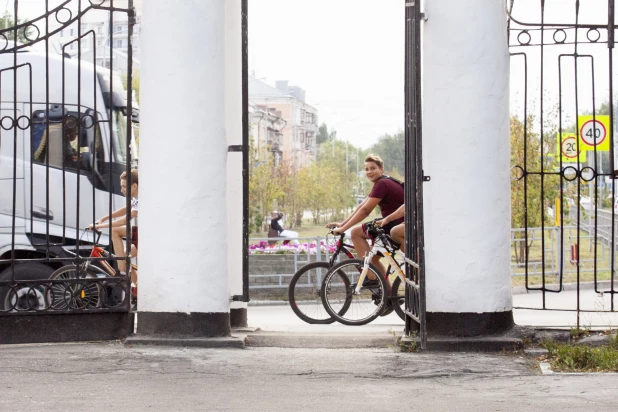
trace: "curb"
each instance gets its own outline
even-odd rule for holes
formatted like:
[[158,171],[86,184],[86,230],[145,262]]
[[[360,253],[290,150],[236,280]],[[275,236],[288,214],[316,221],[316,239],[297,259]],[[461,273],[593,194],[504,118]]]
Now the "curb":
[[481,336],[477,337],[436,337],[427,339],[427,347],[426,351],[435,352],[491,352],[514,351],[523,349],[523,340],[520,338],[497,336]]
[[[515,295],[521,294],[536,293],[540,293],[540,290],[527,290],[525,286],[516,286],[512,288],[512,293]],[[594,289],[595,283],[592,281],[588,282],[579,282],[579,288],[585,290]],[[577,283],[563,283],[561,291],[566,291],[577,290]],[[597,286],[605,288],[611,287],[611,281],[607,280],[597,281]],[[549,289],[554,289],[558,292],[559,284],[547,284],[545,287]]]
[[229,337],[215,337],[193,338],[166,338],[147,336],[131,336],[126,339],[124,344],[128,346],[137,345],[148,345],[165,346],[186,347],[209,348],[220,348],[241,349],[245,349],[246,335],[239,334]]
[[286,348],[325,349],[352,349],[375,348],[386,348],[390,345],[395,345],[395,337],[388,335],[383,336],[369,335],[339,334],[341,335],[298,333],[260,332],[247,334],[246,347],[277,347]]
[[[398,343],[396,337],[389,335],[382,336],[374,334],[319,334],[299,333],[259,332],[247,334],[246,347],[271,347],[317,349],[356,349],[397,347]],[[523,339],[507,336],[481,336],[479,337],[432,337],[428,339],[426,351],[437,352],[495,352],[519,350],[523,348]],[[404,337],[403,342],[412,342]]]

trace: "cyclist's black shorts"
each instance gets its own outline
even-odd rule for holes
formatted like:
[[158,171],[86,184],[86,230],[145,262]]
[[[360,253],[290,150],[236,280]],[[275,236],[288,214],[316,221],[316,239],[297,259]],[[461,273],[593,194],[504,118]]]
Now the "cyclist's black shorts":
[[[390,234],[391,229],[396,226],[404,222],[404,218],[401,218],[391,222],[384,226],[382,226],[382,228],[385,232],[386,234]],[[372,239],[374,239],[374,238],[370,233],[369,234],[366,226],[363,222],[362,227],[363,233],[367,236]]]

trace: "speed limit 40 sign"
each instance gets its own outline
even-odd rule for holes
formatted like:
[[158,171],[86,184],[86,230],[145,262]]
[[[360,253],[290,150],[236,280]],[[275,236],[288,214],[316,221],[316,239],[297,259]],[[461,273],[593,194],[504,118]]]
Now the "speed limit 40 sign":
[[582,151],[609,151],[609,139],[609,116],[603,115],[591,116],[593,115],[587,115],[585,116],[579,116],[578,121],[580,128],[580,142],[583,146]]

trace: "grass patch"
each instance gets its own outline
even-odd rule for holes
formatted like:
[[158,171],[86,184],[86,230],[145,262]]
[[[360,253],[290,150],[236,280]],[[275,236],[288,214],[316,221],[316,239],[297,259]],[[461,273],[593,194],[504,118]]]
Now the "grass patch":
[[[553,370],[567,372],[618,372],[618,334],[610,334],[607,345],[601,347],[595,348],[583,345],[575,345],[571,343],[565,344],[550,342],[545,342],[541,345],[546,348],[548,353],[543,359],[551,364]],[[590,335],[590,330],[586,329],[572,329],[570,332],[572,341],[576,341],[583,337]]]
[[387,345],[387,348],[396,350],[400,352],[410,353],[417,352],[419,348],[418,346],[417,333],[416,331],[411,332],[409,340],[403,341],[401,335],[389,328],[388,333],[392,335],[395,340],[394,345]]
[[585,346],[576,346],[568,344],[545,343],[544,346],[548,351],[547,360],[555,371],[578,372],[618,372],[618,348],[610,346],[597,348],[592,348]]

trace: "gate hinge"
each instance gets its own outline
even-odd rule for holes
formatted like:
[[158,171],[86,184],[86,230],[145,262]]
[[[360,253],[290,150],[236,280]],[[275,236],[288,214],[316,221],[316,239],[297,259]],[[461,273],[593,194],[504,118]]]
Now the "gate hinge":
[[425,182],[429,182],[431,179],[431,177],[429,176],[424,175],[423,177],[423,181]]
[[243,150],[243,146],[241,145],[229,145],[228,148],[228,152],[242,152]]
[[136,23],[136,11],[134,7],[127,10],[128,17],[128,24],[133,25]]

